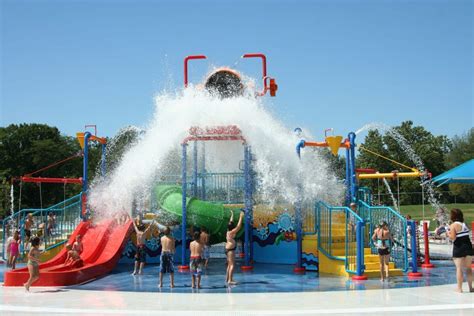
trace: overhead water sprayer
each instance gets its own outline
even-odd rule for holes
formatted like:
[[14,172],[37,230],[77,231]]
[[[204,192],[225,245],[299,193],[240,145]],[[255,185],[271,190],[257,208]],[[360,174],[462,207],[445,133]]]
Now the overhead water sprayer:
[[205,89],[212,93],[216,93],[223,98],[233,97],[242,95],[244,90],[244,86],[242,82],[241,77],[237,72],[229,68],[221,68],[212,72],[207,78],[205,82]]
[[[225,98],[239,96],[243,94],[246,88],[239,73],[235,70],[230,68],[223,67],[215,70],[210,73],[205,80],[204,84],[204,88],[210,92],[210,93],[219,95],[221,98]],[[256,96],[264,96],[268,90],[271,96],[275,96],[278,87],[274,78],[267,76],[266,63],[266,56],[263,54],[258,53],[254,54],[246,54],[241,57],[244,58],[262,58],[262,70],[263,88],[262,92],[256,93]],[[207,59],[206,55],[191,55],[184,58],[184,86],[188,87],[188,64],[189,60],[200,59]]]

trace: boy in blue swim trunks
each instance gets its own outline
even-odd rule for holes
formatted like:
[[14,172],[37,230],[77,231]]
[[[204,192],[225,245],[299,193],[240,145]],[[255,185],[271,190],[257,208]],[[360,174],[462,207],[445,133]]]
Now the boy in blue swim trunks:
[[160,289],[163,284],[163,273],[170,273],[170,287],[173,288],[174,286],[174,269],[173,258],[175,251],[175,241],[170,232],[170,228],[166,227],[164,231],[164,235],[161,239],[162,253],[161,251],[160,262],[159,285]]
[[[202,267],[203,263],[202,256],[203,250],[203,246],[200,241],[200,232],[194,232],[193,237],[194,240],[190,243],[190,271],[192,275],[192,288],[196,287],[200,289],[201,287],[201,283],[200,285],[201,279]],[[197,278],[197,283],[196,281]]]

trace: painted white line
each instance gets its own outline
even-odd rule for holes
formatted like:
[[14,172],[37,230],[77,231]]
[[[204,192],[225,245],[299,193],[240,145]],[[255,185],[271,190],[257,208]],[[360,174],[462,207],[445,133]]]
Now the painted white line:
[[160,310],[152,309],[148,310],[126,309],[89,309],[67,308],[35,307],[7,305],[0,305],[0,311],[5,312],[42,313],[80,314],[99,315],[103,314],[122,315],[136,315],[134,314],[146,315],[151,313],[155,315],[204,315],[208,316],[213,315],[286,315],[304,315],[327,314],[345,314],[368,313],[393,312],[404,312],[437,311],[450,310],[451,312],[469,309],[474,311],[474,303],[470,304],[454,304],[432,305],[399,306],[387,307],[373,307],[322,309],[300,310],[256,310],[252,311],[248,310],[232,311],[209,311],[169,310]]

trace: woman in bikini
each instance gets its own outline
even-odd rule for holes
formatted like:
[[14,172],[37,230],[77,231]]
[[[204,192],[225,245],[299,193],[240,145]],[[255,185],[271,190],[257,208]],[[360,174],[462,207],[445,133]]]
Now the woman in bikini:
[[243,211],[240,213],[239,220],[236,227],[233,221],[233,211],[231,211],[231,216],[230,220],[228,224],[228,229],[226,235],[226,240],[225,251],[227,259],[226,283],[230,285],[237,284],[233,279],[233,274],[235,262],[235,257],[236,243],[235,239],[236,235],[239,231],[241,229],[244,215]]

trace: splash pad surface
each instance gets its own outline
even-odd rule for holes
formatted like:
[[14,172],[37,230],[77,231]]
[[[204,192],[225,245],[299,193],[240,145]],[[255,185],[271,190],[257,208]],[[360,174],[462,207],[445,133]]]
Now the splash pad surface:
[[[354,282],[346,278],[319,274],[315,272],[308,272],[303,275],[293,274],[293,265],[271,264],[255,264],[253,272],[240,273],[240,266],[241,262],[237,262],[235,278],[239,285],[226,287],[224,283],[225,275],[225,259],[211,259],[208,270],[202,274],[202,289],[198,290],[191,289],[191,278],[189,273],[175,272],[175,288],[169,289],[169,276],[165,275],[162,289],[158,288],[158,265],[147,265],[144,270],[144,274],[140,276],[132,276],[133,265],[121,264],[116,267],[111,274],[88,283],[62,288],[67,290],[96,291],[158,292],[163,293],[268,293],[347,291],[370,290],[388,290],[406,288],[417,288],[450,284],[454,289],[456,281],[454,264],[450,261],[436,261],[435,269],[423,270],[423,277],[418,279],[411,279],[406,276],[392,277],[389,282],[381,283],[378,278],[373,278],[363,282]],[[1,266],[1,277],[5,267]]]

